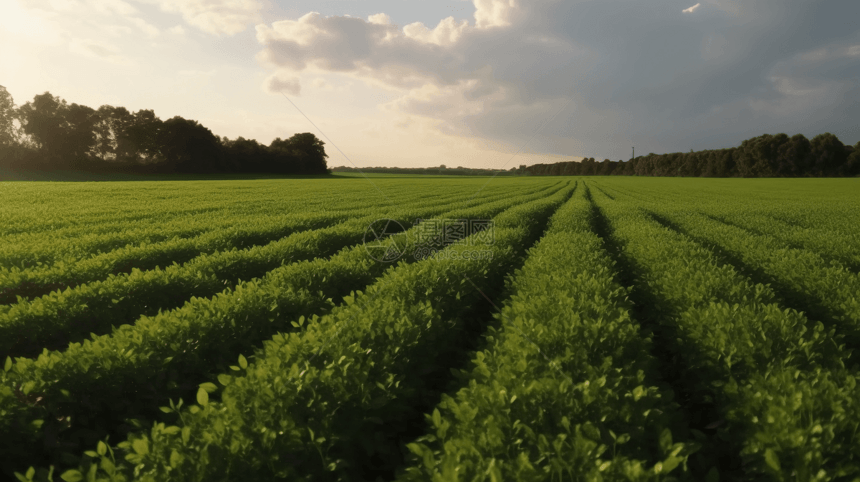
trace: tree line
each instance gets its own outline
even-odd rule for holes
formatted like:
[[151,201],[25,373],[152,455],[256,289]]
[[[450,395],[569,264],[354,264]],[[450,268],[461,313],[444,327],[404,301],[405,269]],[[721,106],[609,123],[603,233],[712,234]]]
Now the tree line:
[[825,133],[815,136],[810,140],[801,134],[790,137],[786,134],[764,135],[746,140],[738,147],[715,150],[706,150],[686,153],[650,154],[625,161],[612,161],[607,158],[600,162],[591,157],[579,162],[564,162],[549,164],[522,165],[511,170],[523,175],[619,175],[642,176],[723,177],[843,177],[860,175],[860,141],[854,146],[846,146],[833,134]]
[[7,90],[0,85],[0,168],[19,170],[76,170],[96,172],[179,173],[216,173],[293,174],[312,175],[329,173],[323,142],[311,133],[296,134],[286,139],[277,138],[267,146],[252,139],[219,137],[198,122],[178,116],[165,120],[159,119],[152,110],[130,111],[124,107],[104,105],[97,109],[66,101],[47,92],[20,106],[16,106]]
[[490,169],[474,168],[470,168],[459,166],[455,168],[448,168],[444,164],[437,167],[413,168],[389,167],[368,167],[364,168],[346,167],[341,166],[332,168],[332,172],[372,173],[391,174],[424,175],[490,176],[497,175],[514,175],[518,173],[507,171],[502,171]]

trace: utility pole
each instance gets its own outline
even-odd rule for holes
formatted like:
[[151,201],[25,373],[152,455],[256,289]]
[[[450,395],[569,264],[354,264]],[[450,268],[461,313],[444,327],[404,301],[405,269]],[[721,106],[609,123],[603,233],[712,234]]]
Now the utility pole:
[[635,147],[631,148],[633,149],[632,159],[635,159]]

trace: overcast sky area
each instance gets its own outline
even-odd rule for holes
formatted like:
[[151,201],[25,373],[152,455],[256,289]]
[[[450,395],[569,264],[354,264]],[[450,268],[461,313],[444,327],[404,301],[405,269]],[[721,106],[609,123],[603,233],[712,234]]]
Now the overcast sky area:
[[853,0],[633,0],[449,0],[2,0],[0,7],[0,81],[21,105],[46,90],[67,100],[96,108],[105,104],[152,110],[163,120],[178,115],[201,122],[219,136],[254,138],[263,143],[308,131],[326,140],[330,166],[456,166],[502,168],[580,156],[628,160],[633,145],[638,155],[729,147],[764,133],[836,134],[846,145],[860,142],[860,2]]

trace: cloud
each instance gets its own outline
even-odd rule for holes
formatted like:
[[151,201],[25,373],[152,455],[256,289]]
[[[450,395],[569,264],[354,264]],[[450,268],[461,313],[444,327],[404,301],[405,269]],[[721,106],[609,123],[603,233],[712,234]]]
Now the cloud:
[[699,9],[701,7],[701,3],[698,3],[682,11],[684,13],[692,13]]
[[247,26],[258,21],[263,4],[257,0],[138,0],[148,3],[156,3],[164,12],[179,13],[188,24],[208,33],[216,35],[224,34],[231,35],[244,31]]
[[158,36],[160,32],[158,28],[138,17],[129,17],[128,21],[133,24],[142,32],[148,36],[153,37]]
[[[852,93],[852,78],[860,78],[855,56],[860,55],[856,26],[848,19],[860,16],[860,2],[846,10],[835,0],[825,0],[816,6],[802,0],[760,0],[752,3],[733,0],[706,0],[685,10],[693,13],[707,3],[710,15],[698,17],[696,24],[664,14],[676,4],[673,0],[597,2],[474,0],[475,13],[472,21],[444,18],[432,29],[418,22],[399,28],[378,14],[370,21],[311,13],[298,19],[257,26],[257,39],[263,48],[257,58],[264,64],[296,74],[308,69],[355,77],[400,95],[384,104],[385,111],[433,119],[440,133],[478,137],[519,146],[567,100],[572,104],[535,137],[534,148],[561,154],[627,158],[632,140],[649,143],[645,151],[688,150],[693,139],[695,148],[731,146],[745,138],[778,129],[816,134],[823,125],[802,113],[813,105],[805,99],[816,98],[815,112],[834,112],[831,124],[857,125],[856,101],[839,103],[831,93]],[[561,151],[557,149],[583,149],[591,152]],[[788,111],[794,114],[790,121],[782,117]]]
[[322,78],[317,78],[313,80],[312,84],[315,89],[320,90],[332,90],[333,88],[329,82]]
[[95,11],[101,14],[115,14],[123,16],[128,16],[138,14],[138,10],[128,3],[122,0],[89,0],[88,3]]
[[383,12],[378,14],[370,15],[368,18],[368,22],[374,24],[383,25],[387,25],[391,24],[391,20],[389,16]]
[[73,53],[94,59],[102,60],[121,65],[130,65],[130,62],[121,55],[120,49],[115,46],[97,40],[74,38],[69,42],[69,50]]
[[267,77],[264,83],[264,90],[269,93],[276,94],[284,93],[293,96],[298,96],[301,91],[301,87],[299,78],[282,72]]

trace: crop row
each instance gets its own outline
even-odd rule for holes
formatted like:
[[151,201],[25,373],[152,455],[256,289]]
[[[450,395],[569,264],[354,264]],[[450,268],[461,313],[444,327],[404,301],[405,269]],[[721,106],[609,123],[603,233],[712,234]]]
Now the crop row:
[[[170,242],[177,238],[187,243],[194,243],[189,238],[226,229],[252,227],[260,223],[275,225],[279,222],[288,221],[296,213],[347,218],[352,210],[358,208],[376,208],[416,199],[416,193],[404,192],[385,197],[377,196],[369,199],[353,196],[328,196],[325,209],[314,208],[308,200],[301,204],[291,203],[285,206],[275,201],[249,214],[246,210],[220,209],[180,216],[170,211],[163,211],[158,215],[153,215],[154,223],[143,224],[126,220],[111,222],[97,222],[91,227],[52,230],[46,233],[27,233],[23,235],[4,237],[0,246],[0,267],[13,271],[36,267],[50,270],[57,262],[70,269],[76,261],[86,261],[93,256],[124,247],[130,249],[129,256],[134,255],[136,246],[144,244],[146,250],[151,250],[154,243]],[[244,201],[240,195],[235,202]],[[67,268],[66,273],[75,273]]]
[[493,253],[492,259],[468,260],[452,254],[475,248],[463,242],[449,247],[440,255],[410,264],[401,264],[385,273],[378,281],[325,316],[307,321],[303,330],[277,335],[265,344],[249,364],[242,356],[234,372],[217,377],[223,389],[217,402],[208,396],[218,388],[204,383],[198,392],[197,405],[176,410],[180,425],[155,424],[149,432],[135,433],[111,451],[101,445],[89,453],[79,472],[66,472],[67,478],[92,472],[95,480],[206,480],[214,478],[241,478],[246,481],[291,478],[338,477],[343,480],[358,479],[401,458],[399,436],[434,377],[447,370],[444,347],[455,345],[468,322],[481,289],[489,289],[512,268],[553,210],[571,194],[569,188],[548,197],[515,207],[495,218],[495,243],[484,247]]
[[[378,207],[372,204],[367,206],[354,205],[348,210],[278,216],[260,216],[240,218],[228,218],[202,234],[188,238],[174,238],[159,242],[149,243],[142,241],[76,261],[62,261],[45,267],[0,271],[0,303],[13,303],[19,297],[28,298],[106,278],[111,274],[129,272],[133,269],[146,270],[175,263],[183,263],[195,257],[233,248],[241,249],[274,241],[294,232],[324,228],[345,220],[360,218],[378,211]],[[427,203],[426,199],[416,200],[414,196],[407,196],[395,206]],[[447,195],[433,202],[457,199],[457,195]],[[52,246],[62,250],[64,243],[53,242]],[[128,235],[120,233],[121,238]]]
[[741,211],[740,206],[734,205],[729,209],[712,206],[703,207],[699,210],[721,223],[733,225],[756,234],[766,236],[793,248],[809,250],[820,255],[828,260],[835,260],[855,272],[860,271],[860,233],[844,233],[818,228],[814,229],[802,228],[780,220],[772,215],[755,214]]
[[[71,230],[91,228],[98,231],[117,223],[150,223],[157,225],[179,216],[192,216],[216,212],[239,215],[252,215],[273,208],[283,213],[298,209],[323,208],[330,203],[348,199],[376,199],[379,193],[369,191],[366,186],[344,184],[332,191],[327,184],[278,180],[273,182],[220,183],[216,182],[192,183],[110,183],[86,186],[71,184],[19,184],[14,186],[4,185],[4,204],[0,208],[0,237],[13,237],[17,234],[28,236]],[[406,190],[391,186],[386,188],[386,194]]]
[[583,189],[551,218],[549,231],[530,252],[524,266],[512,276],[509,289],[513,293],[500,311],[498,327],[490,328],[486,336],[486,347],[474,356],[471,370],[459,374],[462,387],[454,396],[447,395],[427,419],[431,432],[409,445],[415,460],[397,480],[479,480],[487,475],[492,480],[534,481],[551,479],[614,480],[657,480],[682,471],[696,444],[672,442],[679,433],[672,393],[659,385],[655,362],[650,353],[652,342],[631,317],[627,291],[614,280],[615,266],[594,231],[593,211]]
[[[839,336],[819,322],[810,321],[802,313],[780,306],[778,297],[767,285],[755,284],[731,265],[721,263],[712,251],[655,221],[630,201],[611,200],[600,193],[594,197],[610,223],[613,236],[623,247],[623,255],[636,270],[637,285],[651,296],[659,335],[674,359],[675,379],[697,416],[714,418],[694,420],[692,425],[718,431],[707,440],[721,462],[718,468],[736,478],[762,476],[777,480],[829,480],[838,476],[860,473],[854,436],[860,419],[860,389],[855,385],[853,372],[843,367],[849,356]],[[740,463],[732,467],[729,461],[739,459]]]
[[727,254],[732,260],[750,270],[750,275],[758,276],[763,274],[785,301],[789,301],[812,317],[837,328],[852,348],[860,348],[860,275],[835,261],[829,262],[810,250],[793,248],[784,241],[769,235],[755,233],[688,210],[653,204],[648,206],[671,224],[693,237]]
[[[178,264],[146,271],[134,270],[127,274],[112,275],[104,280],[86,284],[31,300],[22,300],[0,312],[0,354],[18,356],[38,353],[44,348],[60,348],[93,332],[99,334],[109,331],[111,327],[131,322],[141,315],[150,315],[177,307],[192,297],[209,297],[241,280],[250,280],[282,265],[301,260],[329,256],[346,246],[362,242],[367,225],[380,217],[389,217],[405,225],[416,218],[439,213],[462,203],[459,199],[453,203],[433,205],[421,200],[418,207],[407,205],[391,214],[380,212],[323,229],[300,232],[266,245],[240,250],[223,251],[200,256],[182,265]],[[531,195],[541,196],[542,191]]]
[[[244,283],[209,300],[195,299],[178,310],[140,319],[134,326],[122,326],[111,335],[72,345],[64,352],[47,353],[34,360],[20,359],[10,366],[4,386],[22,386],[22,395],[39,394],[43,401],[36,406],[16,405],[3,417],[16,432],[31,433],[29,437],[22,435],[19,439],[41,440],[49,432],[27,425],[34,420],[45,420],[50,424],[58,418],[76,417],[90,413],[121,413],[123,417],[105,417],[119,420],[155,408],[156,401],[166,402],[166,397],[183,392],[183,384],[219,368],[226,368],[224,357],[245,350],[274,331],[291,329],[290,324],[301,317],[324,312],[332,306],[331,298],[341,296],[368,283],[388,266],[371,260],[362,246],[340,252],[330,260],[317,259],[313,261],[293,264],[272,271],[263,279]],[[528,194],[449,213],[444,216],[489,217],[507,207],[548,194],[544,192],[538,195]],[[10,405],[11,394],[0,398]]]

